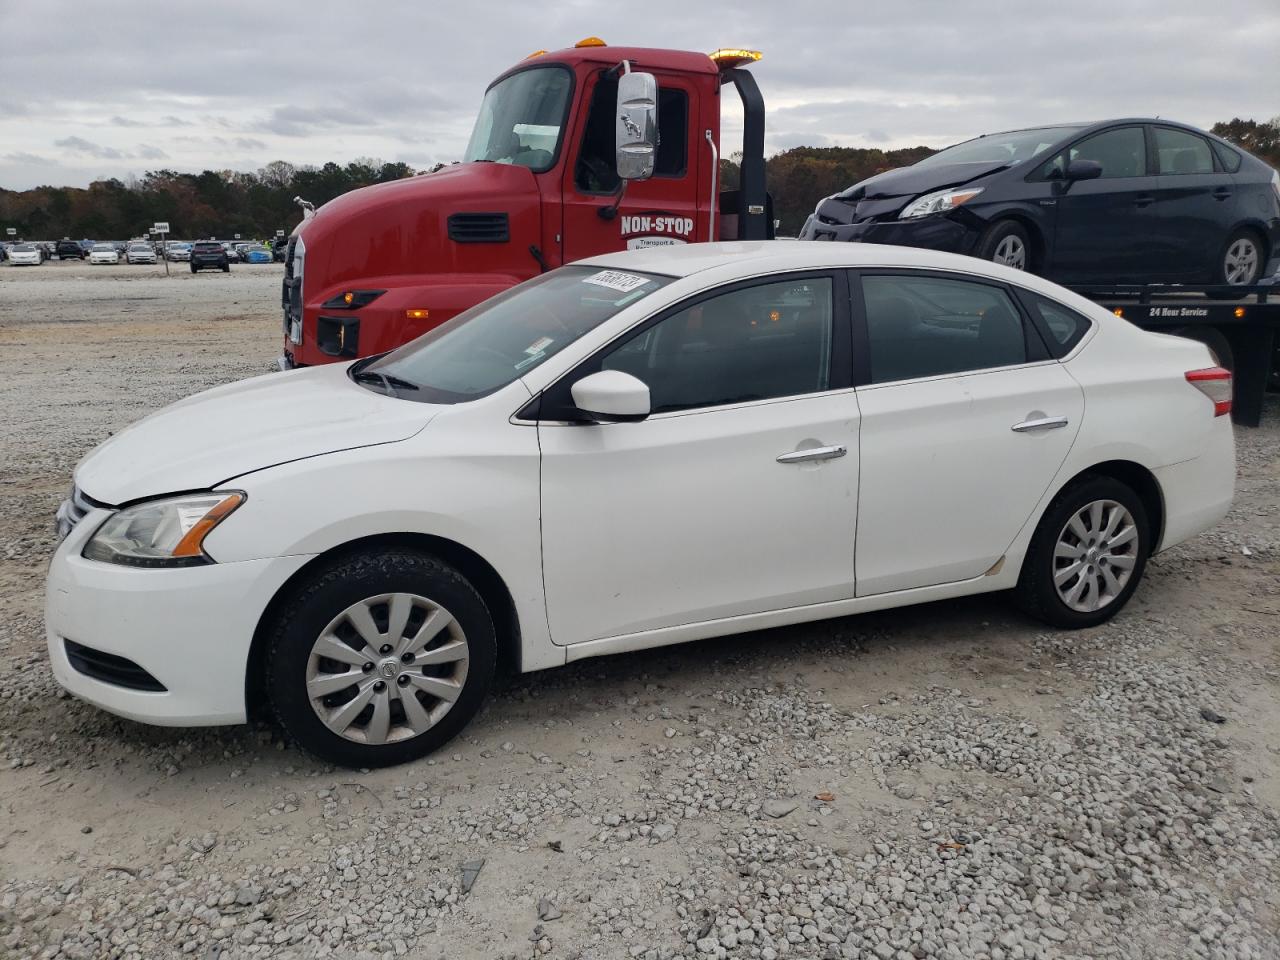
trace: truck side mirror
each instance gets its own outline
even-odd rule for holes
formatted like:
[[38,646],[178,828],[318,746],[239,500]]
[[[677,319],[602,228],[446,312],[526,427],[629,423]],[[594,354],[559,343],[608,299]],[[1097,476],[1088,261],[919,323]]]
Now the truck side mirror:
[[626,72],[619,78],[617,92],[616,127],[616,166],[619,177],[624,181],[649,179],[654,170],[658,137],[658,107],[656,78],[650,73]]

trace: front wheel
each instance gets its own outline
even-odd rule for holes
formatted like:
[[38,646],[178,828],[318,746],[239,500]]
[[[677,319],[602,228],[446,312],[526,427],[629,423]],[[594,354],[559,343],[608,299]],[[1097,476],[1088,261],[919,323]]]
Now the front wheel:
[[230,268],[229,264],[223,264],[221,270],[225,273],[230,273]]
[[978,258],[1004,265],[1017,270],[1027,271],[1031,270],[1030,242],[1028,233],[1022,225],[1012,220],[1003,220],[993,224],[986,229],[979,240],[976,251]]
[[1142,577],[1151,547],[1149,519],[1139,496],[1127,485],[1111,477],[1097,476],[1080,479],[1060,493],[1043,515],[1026,554],[1016,589],[1018,604],[1028,613],[1052,625],[1072,629],[1096,626],[1111,618],[1128,602]]
[[492,618],[480,594],[456,569],[429,555],[405,550],[360,552],[324,567],[282,606],[270,636],[266,661],[268,697],[277,720],[300,746],[328,762],[351,767],[379,767],[412,761],[438,749],[456,735],[478,711],[493,679],[496,656],[496,638]]

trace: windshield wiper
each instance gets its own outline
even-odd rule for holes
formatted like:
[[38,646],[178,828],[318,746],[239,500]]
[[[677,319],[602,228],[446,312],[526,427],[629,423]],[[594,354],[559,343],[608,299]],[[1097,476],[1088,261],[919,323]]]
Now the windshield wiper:
[[361,370],[352,374],[352,379],[358,382],[376,382],[382,385],[387,395],[398,398],[397,388],[416,391],[420,389],[419,385],[395,376],[389,376],[380,372],[371,370]]

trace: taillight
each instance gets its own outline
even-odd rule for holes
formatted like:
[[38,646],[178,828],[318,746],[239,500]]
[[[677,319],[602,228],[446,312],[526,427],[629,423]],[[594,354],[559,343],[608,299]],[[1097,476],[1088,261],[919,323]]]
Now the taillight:
[[1189,371],[1185,374],[1186,380],[1199,390],[1214,404],[1214,417],[1230,414],[1232,407],[1232,373],[1221,367],[1212,367]]

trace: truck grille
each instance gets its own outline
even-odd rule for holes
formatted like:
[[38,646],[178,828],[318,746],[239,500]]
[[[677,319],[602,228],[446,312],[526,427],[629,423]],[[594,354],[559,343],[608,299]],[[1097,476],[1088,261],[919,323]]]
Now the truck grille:
[[449,239],[459,243],[504,243],[509,241],[509,221],[508,214],[504,212],[492,213],[474,212],[450,214],[447,221]]
[[285,336],[289,335],[292,320],[301,318],[301,278],[296,278],[294,268],[294,258],[297,241],[297,235],[290,237],[287,245],[285,263],[285,275],[282,284],[282,306],[284,314],[283,324]]

